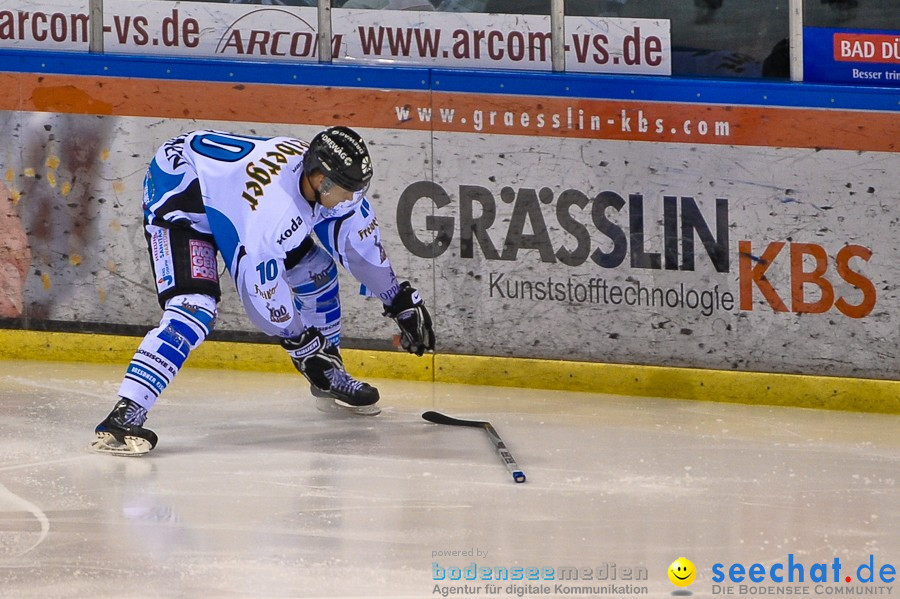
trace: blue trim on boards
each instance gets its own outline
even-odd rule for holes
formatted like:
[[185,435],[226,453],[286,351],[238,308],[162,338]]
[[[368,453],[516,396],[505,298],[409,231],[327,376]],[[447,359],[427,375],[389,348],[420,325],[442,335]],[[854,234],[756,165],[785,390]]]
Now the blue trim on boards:
[[10,50],[0,50],[0,71],[75,75],[267,84],[283,84],[421,91],[523,95],[549,97],[670,102],[702,104],[770,106],[869,110],[900,112],[900,95],[897,88],[866,86],[835,85],[740,79],[703,79],[464,69],[436,69],[421,67],[366,66],[308,63],[285,63],[192,58]]
[[514,77],[509,77],[510,72],[465,71],[435,70],[433,75],[434,91],[547,96],[708,104],[745,105],[900,111],[900,96],[896,88],[883,88],[846,86],[745,79],[706,79],[600,75],[552,74],[528,72],[517,72]]
[[73,52],[55,52],[0,49],[0,71],[152,79],[271,84],[293,84],[317,86],[353,87],[385,89],[389,80],[391,89],[428,90],[430,86],[429,69],[390,67],[365,67],[311,63],[288,63],[195,58]]

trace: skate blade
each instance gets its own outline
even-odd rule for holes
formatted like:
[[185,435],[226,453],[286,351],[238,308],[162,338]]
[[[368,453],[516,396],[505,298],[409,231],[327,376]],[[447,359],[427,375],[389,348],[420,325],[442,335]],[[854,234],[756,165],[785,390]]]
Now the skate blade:
[[327,398],[316,398],[316,409],[322,412],[329,413],[335,413],[350,414],[366,416],[373,416],[381,413],[381,409],[378,405],[358,406],[351,406],[337,402],[334,398],[329,397]]
[[97,437],[90,445],[90,449],[98,453],[117,456],[130,457],[138,457],[147,454],[152,448],[150,442],[143,438],[130,436],[125,436],[125,443],[119,443],[111,433],[96,433]]

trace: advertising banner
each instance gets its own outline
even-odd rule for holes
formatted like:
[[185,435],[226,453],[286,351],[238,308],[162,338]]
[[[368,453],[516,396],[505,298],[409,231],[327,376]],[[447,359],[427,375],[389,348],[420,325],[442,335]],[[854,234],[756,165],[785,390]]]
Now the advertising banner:
[[125,0],[104,0],[104,51],[110,53],[173,55],[189,57],[218,57],[232,59],[262,59],[270,61],[318,61],[316,8],[248,5],[244,4]]
[[900,30],[865,30],[805,27],[804,32],[804,77],[806,81],[818,82],[849,83],[857,85],[871,85],[900,87]]
[[[345,9],[336,8],[332,12],[334,62],[353,64],[395,64],[452,67],[551,70],[550,16]],[[318,62],[317,8],[303,7],[155,0],[104,0],[103,5],[103,52],[117,53],[297,62]],[[668,20],[566,17],[566,69],[573,72],[661,75],[671,75],[671,44]],[[26,0],[0,0],[0,46],[40,49],[87,50],[89,35],[87,0],[59,2],[37,12]]]
[[415,182],[402,190],[396,214],[402,244],[416,256],[434,259],[441,314],[455,314],[454,326],[443,332],[442,339],[464,353],[490,352],[508,355],[683,365],[750,370],[800,370],[827,361],[830,370],[848,368],[855,374],[879,368],[875,353],[868,364],[848,365],[846,356],[876,350],[886,363],[898,364],[898,355],[881,328],[896,329],[897,279],[898,236],[889,223],[897,208],[887,199],[896,175],[873,165],[873,160],[896,164],[896,158],[881,154],[777,148],[749,148],[623,142],[534,139],[484,139],[479,145],[481,160],[461,151],[463,135],[436,133],[434,150],[441,158],[433,181]]
[[[0,98],[0,125],[9,138],[0,159],[5,191],[16,210],[4,219],[5,239],[27,240],[29,263],[20,250],[8,269],[22,297],[9,298],[7,318],[152,326],[159,314],[140,221],[141,185],[150,155],[167,139],[189,129],[212,128],[252,135],[290,135],[306,140],[325,125],[339,123],[360,129],[372,149],[375,175],[370,196],[383,244],[399,276],[419,288],[432,310],[441,352],[896,379],[900,364],[895,332],[900,328],[900,236],[897,232],[898,118],[886,112],[431,92],[382,92],[366,89],[203,83],[46,75],[39,80],[7,73],[1,84],[24,89],[21,98]],[[381,314],[381,304],[358,296],[359,283],[343,273],[344,336],[357,343],[388,344],[394,328]],[[253,332],[227,284],[217,331]],[[266,111],[275,105],[292,105],[292,111]]]
[[90,33],[88,0],[49,0],[40,2],[39,6],[25,0],[0,0],[0,48],[30,49],[41,50],[89,51]]
[[[380,11],[376,21],[371,10],[333,9],[333,26],[335,34],[340,37],[336,62],[375,64],[402,64],[459,67],[551,70],[550,16],[498,14]],[[576,72],[658,75],[671,75],[671,45],[668,20],[566,17],[566,70]]]

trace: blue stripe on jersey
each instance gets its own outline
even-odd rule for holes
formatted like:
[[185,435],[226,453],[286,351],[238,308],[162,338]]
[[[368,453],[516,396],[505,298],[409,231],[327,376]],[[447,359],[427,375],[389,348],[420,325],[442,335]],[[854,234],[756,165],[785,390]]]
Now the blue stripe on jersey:
[[164,343],[157,349],[157,353],[158,353],[170,361],[176,368],[180,369],[187,357],[187,353],[182,353],[172,346]]
[[[340,319],[341,315],[341,309],[338,305],[338,307],[332,310],[325,312],[325,319],[326,323],[331,323],[336,321]],[[317,309],[317,312],[321,311]]]
[[144,188],[148,197],[146,198],[148,207],[152,210],[163,198],[168,192],[178,187],[184,178],[184,173],[180,174],[174,174],[164,171],[158,164],[155,158],[151,162],[145,181]]
[[337,252],[337,246],[341,224],[348,218],[353,215],[355,211],[352,211],[342,216],[322,221],[313,227],[323,247],[333,258],[337,258],[343,266],[346,266],[343,255]]
[[217,245],[224,259],[226,266],[233,277],[237,274],[232,271],[234,259],[239,245],[239,236],[233,223],[221,212],[208,206],[205,208],[211,230],[214,236]]
[[127,373],[151,385],[160,393],[166,388],[166,382],[162,380],[154,373],[132,362],[128,368]]
[[[355,210],[334,219],[333,220],[334,224],[331,230],[332,240],[333,245],[336,251],[339,249],[339,245],[340,233],[343,223],[355,213]],[[343,255],[338,251],[336,256],[343,267],[348,268]]]
[[329,233],[330,226],[333,221],[322,221],[313,227],[317,235],[325,250],[332,256],[334,256],[334,250],[331,243],[331,239]]

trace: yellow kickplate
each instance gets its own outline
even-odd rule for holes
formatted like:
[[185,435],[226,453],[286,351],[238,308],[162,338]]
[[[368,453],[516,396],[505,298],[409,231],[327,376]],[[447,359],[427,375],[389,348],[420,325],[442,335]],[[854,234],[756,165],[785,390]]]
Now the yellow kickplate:
[[[408,380],[531,388],[738,403],[900,414],[900,381],[769,373],[527,359],[440,354],[419,357],[396,351],[374,351],[346,349],[342,351],[348,369],[360,378],[394,378]],[[0,329],[0,359],[19,359],[128,364],[140,342],[139,338],[113,335],[47,332]],[[235,369],[257,371],[293,372],[293,366],[278,344],[207,341],[190,354],[190,367]]]

